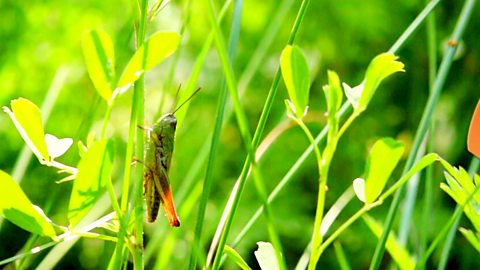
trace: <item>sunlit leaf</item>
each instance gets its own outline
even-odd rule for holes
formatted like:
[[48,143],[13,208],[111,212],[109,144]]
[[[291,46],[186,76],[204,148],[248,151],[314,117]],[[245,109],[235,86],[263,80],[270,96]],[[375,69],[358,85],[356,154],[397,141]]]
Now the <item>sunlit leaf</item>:
[[113,144],[109,141],[101,140],[93,144],[81,159],[78,166],[78,173],[74,182],[69,204],[69,209],[68,218],[70,222],[70,227],[74,228],[78,223],[88,212],[94,204],[99,196],[104,192],[104,187],[110,176],[114,153]]
[[46,145],[41,113],[38,107],[33,103],[27,99],[23,98],[19,98],[11,101],[12,112],[8,107],[3,107],[3,109],[10,117],[21,136],[32,151],[37,157],[41,163],[48,162],[49,160],[49,154]]
[[404,145],[401,143],[391,138],[382,138],[375,143],[370,151],[370,153],[366,163],[365,176],[365,195],[366,203],[371,203],[375,201],[382,191],[392,172],[399,162],[404,151]]
[[32,233],[47,236],[54,238],[55,232],[50,220],[44,215],[43,211],[39,211],[39,208],[33,205],[19,186],[11,176],[0,170],[0,215],[14,224]]
[[397,61],[398,57],[391,53],[382,53],[374,58],[370,64],[367,70],[365,77],[365,82],[363,91],[360,99],[359,106],[361,110],[366,109],[370,101],[381,82],[392,74],[398,72],[404,71],[404,63]]
[[[398,241],[396,237],[393,233],[390,233],[387,239],[386,248],[389,253],[398,265],[400,269],[405,270],[415,269],[415,261],[411,255],[408,252]],[[383,228],[382,225],[368,215],[366,214],[362,216],[362,217],[365,222],[373,233],[374,233],[377,238],[381,238],[380,237],[383,232]]]
[[160,32],[152,35],[148,41],[146,42],[144,46],[140,47],[132,57],[124,70],[119,80],[118,87],[121,88],[136,81],[143,73],[150,70],[172,54],[177,48],[180,41],[180,37],[177,33],[171,32]]
[[226,245],[224,250],[226,255],[235,262],[237,266],[241,269],[245,270],[249,270],[251,269],[245,261],[236,250],[227,245]]
[[304,116],[308,109],[309,93],[310,84],[309,69],[305,57],[300,48],[294,45],[287,45],[282,52],[280,62],[282,75],[288,92],[289,98],[292,103],[294,108],[295,116],[300,119]]
[[324,150],[324,156],[333,156],[334,152],[335,152],[337,143],[336,143],[339,126],[338,112],[340,108],[343,99],[342,90],[340,83],[340,80],[336,72],[328,70],[328,84],[323,87],[323,90],[326,98],[327,104],[327,120],[329,127],[327,138],[327,142],[326,146]]
[[74,141],[70,138],[65,138],[59,139],[55,136],[47,133],[46,135],[45,133],[45,138],[48,150],[49,153],[51,158],[53,159],[62,155],[70,148],[73,142]]
[[328,70],[328,85],[325,85],[323,88],[327,102],[328,112],[328,117],[336,120],[337,113],[340,108],[342,101],[343,97],[342,92],[342,88],[340,84],[340,80],[336,72]]
[[114,89],[115,72],[114,49],[113,44],[109,36],[106,32],[99,30],[91,30],[84,32],[82,39],[82,48],[88,73],[96,89],[102,98],[108,101],[111,97]]
[[397,72],[404,71],[404,64],[396,60],[398,57],[391,53],[382,53],[374,58],[368,66],[363,82],[359,85],[352,88],[345,84],[344,85],[346,96],[356,112],[359,113],[365,110],[381,82],[390,75]]
[[257,242],[258,248],[258,250],[254,252],[256,258],[262,270],[276,270],[280,269],[276,256],[274,248],[271,244],[272,243],[264,242]]
[[478,214],[478,206],[480,202],[480,198],[478,192],[478,188],[474,185],[474,181],[470,177],[466,170],[460,167],[458,169],[452,166],[445,160],[441,160],[443,165],[446,170],[444,174],[447,184],[443,183],[440,184],[440,188],[446,192],[449,196],[453,198],[458,205],[463,206],[463,210],[465,214],[470,220],[477,230],[480,229],[480,217]]

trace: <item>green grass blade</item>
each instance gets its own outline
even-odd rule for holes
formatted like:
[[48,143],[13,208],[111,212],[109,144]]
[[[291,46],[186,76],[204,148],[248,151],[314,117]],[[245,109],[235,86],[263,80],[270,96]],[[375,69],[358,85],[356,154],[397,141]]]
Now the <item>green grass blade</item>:
[[[218,267],[220,263],[220,258],[222,255],[222,250],[228,236],[236,206],[238,203],[240,192],[237,190],[242,190],[249,167],[251,157],[247,155],[247,159],[244,164],[240,178],[230,196],[233,201],[232,205],[226,207],[221,217],[227,217],[224,228],[222,224],[216,229],[221,235],[219,238],[217,251],[214,262],[214,266]],[[276,74],[273,81],[263,110],[261,115],[254,135],[252,144],[254,149],[258,144],[262,135],[271,107],[277,91],[280,78],[280,72],[277,70]],[[306,0],[302,2],[289,38],[288,44],[292,44],[295,38],[308,6],[309,2]],[[214,247],[217,243],[212,241],[212,247]]]
[[[203,224],[208,200],[213,182],[213,170],[217,154],[226,106],[227,98],[227,87],[224,77],[222,80],[217,105],[215,121],[210,147],[203,185],[203,190],[198,210],[193,243],[194,249],[202,247],[203,245],[201,237],[203,232]],[[236,1],[234,8],[234,16],[233,16],[228,47],[228,57],[233,62],[235,55],[235,50],[237,46],[240,30],[240,23],[242,7],[242,1]],[[190,258],[189,269],[196,269],[196,252],[192,251]]]
[[339,241],[335,241],[334,244],[335,253],[337,256],[337,260],[339,264],[341,270],[350,270],[351,268],[349,264],[343,249]]
[[[240,101],[234,73],[232,66],[227,56],[225,42],[222,34],[220,30],[212,3],[209,1],[209,20],[214,30],[214,38],[220,60],[224,72],[226,84],[230,94],[238,124],[244,145],[247,150],[248,155],[247,160],[247,167],[251,164],[256,188],[262,199],[266,204],[266,195],[262,186],[263,184],[260,172],[255,164],[255,156],[254,147],[252,147],[252,138],[249,130],[248,123],[245,112]],[[281,254],[281,249],[275,227],[270,224],[269,217],[268,205],[265,204],[266,208],[267,224],[270,238],[274,245],[279,265],[284,265]],[[213,265],[213,269],[218,269],[220,260],[219,259],[223,253],[224,244],[218,246],[217,255]],[[228,232],[235,211],[232,211],[226,228]],[[240,190],[240,194],[242,192],[246,177],[244,177]],[[238,200],[235,200],[234,205],[234,209],[236,209],[238,204]]]

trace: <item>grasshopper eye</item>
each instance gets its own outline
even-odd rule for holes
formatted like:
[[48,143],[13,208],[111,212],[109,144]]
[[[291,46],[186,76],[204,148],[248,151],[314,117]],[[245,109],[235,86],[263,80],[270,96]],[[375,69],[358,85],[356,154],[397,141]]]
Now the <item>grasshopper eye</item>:
[[175,128],[177,123],[177,122],[176,118],[172,118],[174,119],[171,119],[170,124],[171,127]]

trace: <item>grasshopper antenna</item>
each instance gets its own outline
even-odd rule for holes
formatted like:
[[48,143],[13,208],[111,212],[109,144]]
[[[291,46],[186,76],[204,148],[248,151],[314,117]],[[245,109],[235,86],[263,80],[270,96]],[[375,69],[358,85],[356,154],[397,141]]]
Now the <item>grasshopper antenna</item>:
[[179,93],[181,88],[181,84],[179,84],[179,86],[176,92],[175,98],[174,99],[174,103],[173,101],[172,106],[170,110],[171,111],[173,111],[175,109],[175,105],[177,101]]
[[[174,114],[175,114],[176,110],[177,111],[190,100],[194,96],[201,90],[201,87],[198,88],[194,91],[190,97],[189,97],[181,104],[171,113]],[[177,93],[178,95],[178,92]]]

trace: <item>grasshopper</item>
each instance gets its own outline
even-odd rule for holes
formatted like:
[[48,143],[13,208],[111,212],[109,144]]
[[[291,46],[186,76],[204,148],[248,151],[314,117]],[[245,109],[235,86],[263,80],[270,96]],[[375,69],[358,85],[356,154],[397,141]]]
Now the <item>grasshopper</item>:
[[174,113],[177,111],[197,93],[201,89],[199,88],[176,109],[172,112],[164,115],[154,124],[152,128],[148,128],[146,134],[146,141],[144,161],[144,197],[146,198],[147,212],[147,222],[154,222],[157,217],[160,203],[162,204],[167,216],[170,225],[174,227],[180,227],[180,222],[175,207],[171,187],[169,183],[168,174],[170,168],[172,155],[174,147],[174,141],[177,121]]

